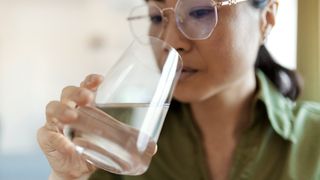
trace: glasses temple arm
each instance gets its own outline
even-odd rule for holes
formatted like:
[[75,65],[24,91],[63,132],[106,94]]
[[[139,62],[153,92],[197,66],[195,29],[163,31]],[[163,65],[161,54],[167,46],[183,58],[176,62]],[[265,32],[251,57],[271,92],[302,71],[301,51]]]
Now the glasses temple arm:
[[221,7],[219,6],[233,5],[241,2],[248,1],[246,0],[226,0],[224,1],[216,2],[217,6],[218,6]]
[[128,17],[127,20],[129,21],[133,20],[142,19],[150,16],[144,15],[139,15],[141,16],[136,16]]

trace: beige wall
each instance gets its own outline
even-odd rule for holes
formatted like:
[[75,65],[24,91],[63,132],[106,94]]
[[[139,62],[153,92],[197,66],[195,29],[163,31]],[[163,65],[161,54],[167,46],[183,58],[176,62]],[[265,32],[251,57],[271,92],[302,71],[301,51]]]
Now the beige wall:
[[44,122],[44,108],[49,101],[59,99],[61,89],[67,85],[78,85],[85,75],[92,73],[104,73],[115,61],[132,40],[126,19],[131,8],[137,4],[141,4],[142,0],[23,0],[0,0],[0,153],[28,153],[39,149],[36,140],[36,131]]
[[299,0],[298,5],[298,56],[297,54],[298,60],[297,66],[304,79],[304,90],[301,98],[307,100],[313,100],[320,101],[320,53],[320,13],[319,15],[320,5],[319,0],[310,0],[306,1]]

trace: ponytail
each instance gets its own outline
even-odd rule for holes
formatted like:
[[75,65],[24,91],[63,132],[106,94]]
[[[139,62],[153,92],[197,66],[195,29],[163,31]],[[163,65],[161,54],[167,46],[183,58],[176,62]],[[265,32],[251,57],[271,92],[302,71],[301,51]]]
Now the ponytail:
[[[300,94],[302,87],[301,83],[302,81],[300,77],[297,72],[286,68],[280,65],[274,61],[274,59],[269,52],[265,46],[266,45],[261,45],[258,54],[255,64],[255,68],[258,69],[262,70],[266,75],[273,83],[282,95],[289,98],[293,101],[297,99]],[[269,0],[251,0],[251,2],[252,6],[258,9],[263,9],[268,4]]]
[[282,66],[275,62],[273,58],[268,51],[264,45],[262,45],[259,50],[257,59],[255,65],[255,69],[259,69],[265,73],[267,77],[271,80],[276,87],[284,96],[289,98],[292,100],[296,100],[299,95],[301,91],[301,79],[297,72],[288,69]]

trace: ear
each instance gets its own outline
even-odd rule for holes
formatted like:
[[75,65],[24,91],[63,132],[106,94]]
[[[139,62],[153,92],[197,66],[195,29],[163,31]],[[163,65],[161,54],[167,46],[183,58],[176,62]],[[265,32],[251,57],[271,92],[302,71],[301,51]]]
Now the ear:
[[276,15],[278,10],[278,6],[279,4],[277,0],[269,0],[268,4],[261,10],[260,30],[261,34],[261,43],[264,43],[265,40],[269,34],[276,23]]

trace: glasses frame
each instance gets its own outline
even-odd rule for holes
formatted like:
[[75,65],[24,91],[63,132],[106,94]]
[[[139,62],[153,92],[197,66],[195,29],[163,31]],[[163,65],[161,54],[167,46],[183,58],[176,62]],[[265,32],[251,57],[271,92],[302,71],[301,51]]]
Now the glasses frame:
[[[219,17],[218,15],[218,11],[217,9],[224,6],[230,6],[238,4],[238,3],[247,1],[249,0],[225,0],[221,1],[209,0],[207,1],[211,2],[213,7],[216,8],[216,21],[212,28],[212,29],[208,35],[204,37],[200,38],[193,38],[186,34],[181,28],[178,23],[178,21],[182,21],[176,14],[177,9],[179,4],[181,0],[178,0],[174,7],[161,8],[155,3],[153,3],[154,6],[158,8],[164,21],[166,21],[165,23],[167,24],[169,20],[168,19],[165,15],[164,13],[167,11],[172,11],[174,14],[177,27],[179,30],[187,39],[192,40],[204,40],[209,38],[212,34],[218,22]],[[126,19],[130,22],[130,21],[145,18],[149,16],[145,15],[147,16],[138,16],[130,17],[131,14],[138,8],[146,6],[147,5],[141,5],[132,9],[128,18]],[[130,29],[132,34],[137,38],[139,38],[135,33],[131,24],[131,22],[130,24]],[[159,36],[162,36],[162,34],[165,28],[164,27]]]

